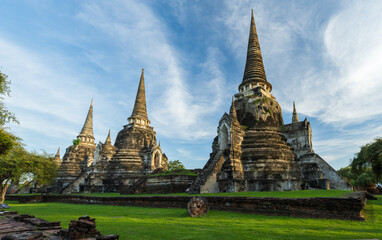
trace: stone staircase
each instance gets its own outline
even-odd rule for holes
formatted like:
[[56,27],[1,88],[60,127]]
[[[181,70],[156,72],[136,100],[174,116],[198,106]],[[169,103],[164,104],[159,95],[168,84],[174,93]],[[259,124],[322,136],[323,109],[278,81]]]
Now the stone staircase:
[[94,171],[95,167],[94,166],[90,166],[85,172],[80,175],[67,186],[63,189],[62,189],[61,193],[65,194],[69,194],[74,192],[73,191],[83,180],[87,181],[86,180]]
[[194,194],[196,193],[200,193],[200,189],[202,185],[206,182],[208,177],[214,169],[219,160],[221,156],[224,152],[224,150],[218,150],[215,154],[211,156],[211,157],[206,164],[203,169],[203,172],[202,172],[198,175],[196,179],[192,184],[190,188],[190,193]]

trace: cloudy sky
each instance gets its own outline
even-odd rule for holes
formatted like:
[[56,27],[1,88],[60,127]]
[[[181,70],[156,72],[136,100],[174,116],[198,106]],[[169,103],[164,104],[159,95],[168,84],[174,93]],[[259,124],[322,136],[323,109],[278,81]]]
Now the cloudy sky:
[[11,82],[12,97],[6,100],[9,109],[14,112],[20,121],[20,125],[10,124],[11,130],[23,140],[29,150],[55,152],[61,147],[61,156],[82,128],[91,99],[94,98],[94,131],[96,142],[105,140],[109,129],[114,140],[131,114],[142,67],[145,68],[146,92],[149,118],[164,151],[170,160],[180,159],[188,168],[202,168],[208,159],[219,118],[230,108],[231,96],[235,94],[243,76],[250,21],[250,10],[253,8],[268,81],[273,85],[273,93],[282,107],[285,123],[291,123],[292,102],[295,101],[300,120],[307,117],[313,128],[313,148],[336,169],[345,166],[361,146],[382,135],[382,20],[382,0],[360,0],[280,1],[260,0],[252,1],[236,0],[164,1],[96,0],[92,1],[2,0],[0,8],[0,70],[8,75]]

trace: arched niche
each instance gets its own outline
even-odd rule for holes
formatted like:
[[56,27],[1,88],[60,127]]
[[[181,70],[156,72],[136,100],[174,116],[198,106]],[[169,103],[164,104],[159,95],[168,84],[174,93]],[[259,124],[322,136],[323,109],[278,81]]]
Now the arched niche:
[[152,162],[152,168],[155,169],[159,168],[161,165],[161,155],[160,151],[156,151],[153,155]]
[[229,138],[229,129],[226,124],[222,124],[220,128],[219,129],[219,140],[220,150],[223,150],[228,148]]

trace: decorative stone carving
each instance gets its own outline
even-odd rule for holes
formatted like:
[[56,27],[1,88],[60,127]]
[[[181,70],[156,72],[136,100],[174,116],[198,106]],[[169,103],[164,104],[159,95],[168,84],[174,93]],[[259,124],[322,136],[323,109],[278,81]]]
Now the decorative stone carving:
[[198,197],[193,197],[187,204],[187,210],[188,214],[192,217],[197,217],[202,216],[208,214],[209,206],[208,202],[206,198],[197,196]]

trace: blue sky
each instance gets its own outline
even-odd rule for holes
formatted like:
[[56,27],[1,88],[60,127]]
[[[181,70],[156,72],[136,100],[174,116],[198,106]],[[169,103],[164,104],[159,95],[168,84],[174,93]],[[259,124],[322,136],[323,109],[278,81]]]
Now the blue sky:
[[91,99],[94,99],[94,131],[96,142],[104,141],[110,128],[113,141],[131,114],[142,67],[145,68],[146,91],[148,114],[163,150],[170,160],[180,159],[188,168],[202,168],[208,159],[219,118],[230,108],[231,96],[235,94],[243,76],[250,20],[250,10],[253,8],[268,81],[273,85],[273,94],[282,107],[285,123],[291,123],[292,102],[295,101],[300,120],[307,117],[312,126],[314,150],[337,169],[346,165],[361,146],[382,135],[382,2],[377,0],[311,1],[247,1],[241,0],[229,1],[131,1],[127,0],[83,1],[66,0],[62,1],[34,0],[26,1],[3,0],[0,8],[2,15],[0,19],[0,70],[10,76],[12,97],[5,99],[10,110],[14,112],[20,121],[20,125],[10,124],[11,130],[23,140],[29,150],[55,152],[61,146],[61,156],[82,128]]

